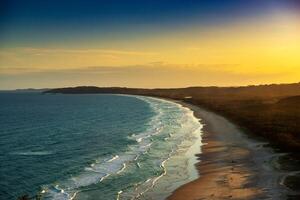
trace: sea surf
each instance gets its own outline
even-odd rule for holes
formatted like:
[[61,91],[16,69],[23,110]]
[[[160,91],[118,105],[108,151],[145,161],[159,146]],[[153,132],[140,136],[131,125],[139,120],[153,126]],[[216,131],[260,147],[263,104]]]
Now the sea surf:
[[1,169],[1,198],[14,199],[23,194],[40,195],[47,200],[67,200],[76,199],[80,200],[111,199],[164,199],[180,186],[198,177],[197,171],[194,165],[197,161],[195,155],[200,152],[202,124],[194,116],[191,110],[175,102],[150,97],[123,95],[46,95],[31,93],[14,93],[6,94],[1,95],[1,124],[0,128],[1,148],[1,161],[5,164]]

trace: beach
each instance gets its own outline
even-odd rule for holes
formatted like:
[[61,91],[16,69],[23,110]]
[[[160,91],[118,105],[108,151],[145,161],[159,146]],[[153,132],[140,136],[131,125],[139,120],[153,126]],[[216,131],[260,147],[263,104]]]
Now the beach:
[[[60,102],[76,101],[80,105],[92,105],[89,115],[84,115],[86,108],[81,109],[73,105],[67,109],[83,112],[78,119],[86,118],[86,123],[90,120],[98,119],[104,108],[116,108],[117,102],[119,106],[115,113],[132,116],[125,123],[120,119],[120,123],[124,126],[122,130],[131,125],[124,137],[124,145],[131,145],[130,151],[111,152],[109,156],[99,157],[94,157],[94,151],[99,152],[98,146],[104,144],[93,144],[94,149],[88,148],[93,154],[88,160],[93,160],[87,165],[81,166],[85,171],[79,169],[73,173],[76,179],[69,179],[65,177],[53,181],[49,180],[43,190],[49,199],[53,199],[52,196],[63,195],[67,200],[70,195],[76,194],[77,199],[112,199],[116,197],[120,199],[166,199],[170,200],[219,199],[297,199],[296,193],[286,187],[286,180],[289,179],[290,185],[296,187],[297,183],[293,176],[298,169],[288,156],[280,163],[280,159],[289,154],[277,151],[265,140],[259,139],[251,133],[252,129],[244,130],[244,126],[238,126],[215,111],[208,110],[200,104],[194,104],[187,100],[178,100],[148,95],[133,96],[129,95],[114,95],[110,94],[100,95],[47,95],[30,96],[17,94],[13,99],[24,98],[39,98],[40,102],[44,102],[48,105],[50,100],[60,100]],[[47,155],[56,159],[54,151],[29,150],[14,152],[10,155],[19,156],[43,156]],[[93,139],[98,132],[92,132],[100,128],[90,130],[91,126],[87,126],[88,133],[92,133]],[[84,141],[80,134],[76,134],[78,138],[74,145],[78,145],[78,141]],[[64,134],[73,133],[73,130],[65,129]],[[117,122],[118,120],[107,120],[107,124],[111,124],[111,121]],[[61,106],[54,103],[50,108]],[[102,122],[101,128],[105,127],[106,123]],[[105,131],[112,131],[111,126]],[[116,133],[107,135],[115,137]],[[40,125],[48,124],[47,120]],[[68,120],[68,112],[64,115]],[[107,118],[107,114],[99,120]],[[78,128],[82,133],[82,125]],[[53,186],[51,182],[59,183]],[[123,189],[127,183],[128,189]],[[113,145],[107,142],[108,147]],[[133,180],[130,184],[127,179]],[[48,108],[44,106],[46,113]],[[47,125],[43,128],[47,131]],[[90,151],[85,154],[89,156]],[[81,188],[88,188],[86,191]],[[95,111],[96,106],[99,110]],[[91,141],[88,137],[87,142]],[[116,187],[112,188],[113,183]],[[117,115],[108,115],[112,117]],[[151,151],[147,150],[151,147]]]
[[242,130],[226,119],[221,116],[214,113],[193,105],[185,103],[182,101],[175,101],[194,111],[194,115],[201,120],[204,125],[202,139],[203,145],[201,154],[197,155],[199,162],[195,165],[199,173],[199,178],[176,189],[168,199],[169,200],[216,199],[285,199],[287,189],[281,183],[287,174],[283,173],[276,169],[275,164],[280,154],[275,153],[271,148],[266,147],[265,143],[258,141],[247,136]]

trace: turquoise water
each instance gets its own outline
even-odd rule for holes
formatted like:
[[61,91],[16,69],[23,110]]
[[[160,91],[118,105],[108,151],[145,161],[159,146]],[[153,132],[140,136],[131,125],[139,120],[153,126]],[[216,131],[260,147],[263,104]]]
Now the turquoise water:
[[199,146],[201,142],[200,134],[201,124],[193,116],[192,111],[172,102],[146,97],[115,95],[46,95],[35,93],[0,93],[0,199],[14,199],[23,194],[42,194],[43,199],[55,199],[59,200],[72,199],[87,199],[91,200],[100,199],[163,199],[171,193],[175,188],[197,176],[193,166],[195,159],[191,150],[193,145],[195,153],[200,151]]

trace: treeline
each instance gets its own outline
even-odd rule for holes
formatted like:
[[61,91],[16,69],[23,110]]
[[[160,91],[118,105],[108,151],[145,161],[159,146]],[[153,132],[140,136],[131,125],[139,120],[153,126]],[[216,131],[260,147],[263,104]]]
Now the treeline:
[[251,134],[264,137],[265,138],[282,149],[296,152],[300,150],[300,82],[293,84],[278,84],[240,87],[195,87],[172,89],[150,89],[128,88],[115,87],[109,88],[103,88],[91,86],[76,87],[52,89],[45,92],[46,93],[81,94],[101,93],[124,94],[128,94],[152,96],[176,99],[185,101],[205,108],[221,114],[247,130]]

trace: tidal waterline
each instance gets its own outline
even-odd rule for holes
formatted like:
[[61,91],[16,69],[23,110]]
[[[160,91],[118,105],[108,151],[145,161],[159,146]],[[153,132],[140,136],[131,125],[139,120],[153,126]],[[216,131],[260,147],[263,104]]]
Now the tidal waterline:
[[179,186],[199,176],[194,166],[197,161],[194,154],[200,152],[202,126],[194,116],[192,111],[176,103],[149,97],[114,95],[66,95],[16,94],[1,94],[1,131],[2,151],[1,159],[5,163],[1,170],[1,191],[1,196],[8,198],[15,198],[19,195],[25,193],[34,194],[39,192],[47,199],[163,199]]

